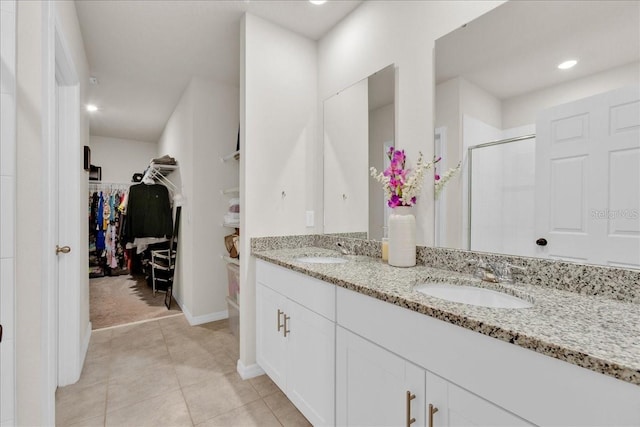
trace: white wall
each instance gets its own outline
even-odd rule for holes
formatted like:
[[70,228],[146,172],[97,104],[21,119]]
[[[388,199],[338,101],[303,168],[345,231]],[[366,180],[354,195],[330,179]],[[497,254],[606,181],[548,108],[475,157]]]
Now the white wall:
[[[51,40],[54,17],[66,43],[79,79],[80,104],[84,104],[88,74],[88,66],[74,2],[18,2],[17,13],[16,112],[16,241],[15,264],[16,302],[16,374],[17,394],[16,423],[20,425],[43,425],[52,423],[53,408],[46,405],[53,403],[53,390],[45,389],[48,362],[51,356],[45,352],[42,342],[49,324],[46,296],[51,290],[42,288],[47,284],[44,269],[45,252],[50,250],[42,245],[48,206],[44,202],[48,196],[42,172],[45,168],[46,139],[44,133],[46,106],[49,102],[42,82],[53,79],[51,63],[44,60],[43,40]],[[77,210],[83,219],[86,215],[87,174],[82,169],[82,145],[89,144],[89,127],[87,114],[80,110],[80,143],[73,158],[80,190],[78,194],[69,194],[62,209]],[[86,334],[89,324],[89,299],[86,269],[88,253],[79,250],[79,277],[83,277],[79,285],[79,349],[87,338]],[[88,241],[87,228],[80,225],[78,241]]]
[[16,95],[15,76],[16,60],[15,53],[16,33],[16,1],[1,1],[0,6],[0,68],[0,266],[0,322],[3,326],[3,340],[0,349],[0,425],[15,425],[15,280],[15,233],[16,137],[15,133]]
[[[313,233],[317,227],[305,227],[305,210],[314,210],[321,193],[321,180],[318,176],[318,168],[322,167],[319,152],[317,121],[319,104],[317,94],[317,43],[247,13],[243,19],[241,33],[241,75],[240,80],[241,154],[240,169],[241,209],[241,254],[249,254],[250,237]],[[255,366],[255,264],[250,257],[241,259],[240,278],[241,283],[240,302],[240,353],[239,370],[244,375]],[[284,190],[286,197],[281,197]]]
[[[379,171],[384,170],[385,149],[384,143],[394,143],[395,118],[394,114],[395,108],[394,103],[369,111],[369,142],[368,165],[375,167]],[[385,205],[386,202],[384,192],[381,185],[368,176],[367,182],[369,190],[369,203],[368,212],[369,224],[368,228],[369,234],[369,239],[380,240],[383,236]]]
[[45,355],[42,348],[44,330],[43,325],[42,281],[43,259],[39,252],[32,249],[41,245],[43,231],[43,220],[40,214],[44,208],[42,201],[43,185],[38,177],[43,163],[42,132],[42,115],[43,105],[42,92],[43,68],[41,40],[42,36],[43,8],[41,2],[18,2],[17,15],[17,47],[16,80],[17,91],[16,130],[17,149],[16,178],[16,269],[15,273],[16,289],[16,424],[43,425],[45,403],[43,385],[45,381],[43,369]]
[[[439,171],[445,171],[457,164],[457,159],[463,159],[463,151],[460,144],[462,131],[461,124],[460,95],[460,86],[458,78],[454,78],[436,86],[435,110],[435,128],[441,127],[446,129],[445,133],[446,153],[439,166]],[[440,193],[440,201],[443,205],[440,212],[444,211],[445,225],[435,224],[440,229],[440,238],[439,245],[445,247],[458,247],[463,238],[462,219],[459,215],[446,215],[450,212],[460,212],[464,210],[461,205],[462,200],[459,195],[464,182],[463,172],[458,177],[454,177]],[[463,163],[463,171],[466,166]]]
[[130,183],[133,173],[143,173],[151,159],[158,156],[158,145],[154,142],[146,142],[91,135],[90,139],[91,159],[91,164],[102,167],[102,181],[106,182],[123,183]]
[[193,197],[193,182],[194,120],[195,88],[192,80],[183,93],[181,98],[169,119],[158,142],[158,151],[173,156],[179,164],[179,169],[171,174],[171,179],[181,190],[181,194],[186,202],[182,208],[179,234],[177,263],[174,276],[173,293],[176,300],[182,307],[184,311],[193,306],[193,286],[194,282],[193,251],[194,232],[191,220],[192,216],[193,206],[190,202]]
[[551,107],[620,88],[625,86],[638,85],[640,81],[640,62],[636,62],[611,69],[563,84],[554,86],[505,100],[502,104],[503,114],[503,128],[510,128],[535,123],[538,112]]
[[324,120],[323,124],[324,136],[324,183],[323,187],[325,212],[324,217],[324,233],[368,232],[369,194],[367,190],[370,178],[368,173],[369,163],[369,134],[368,79],[364,79],[324,101]]
[[233,233],[234,230],[220,226],[229,207],[228,199],[239,195],[220,195],[221,190],[239,186],[239,163],[234,159],[220,164],[220,158],[236,150],[239,121],[239,88],[220,84],[201,78],[194,78],[195,95],[194,148],[193,166],[194,170],[193,196],[188,202],[193,204],[194,243],[193,247],[194,269],[194,300],[191,309],[194,317],[204,319],[226,317],[227,274],[226,263],[220,258],[220,254],[228,254],[224,245],[224,236]]
[[[415,162],[419,150],[428,160],[433,154],[434,79],[433,70],[433,47],[436,39],[499,5],[503,1],[427,2],[399,1],[365,2],[342,21],[320,40],[318,47],[319,73],[319,99],[325,99],[332,94],[368,76],[374,72],[392,63],[397,67],[396,87],[397,137],[396,145],[406,150],[410,160]],[[426,184],[416,206],[417,242],[424,244],[433,244],[433,186]]]
[[221,157],[235,150],[238,127],[238,89],[203,78],[194,77],[189,84],[169,120],[157,146],[159,155],[169,154],[177,159],[181,168],[170,176],[171,180],[178,185],[186,202],[182,208],[178,256],[174,289],[175,295],[189,321],[194,325],[227,317],[226,297],[227,291],[227,278],[226,265],[219,256],[226,252],[223,236],[233,231],[221,226],[223,215],[228,209],[228,197],[220,195],[220,190],[238,186],[238,165],[231,162],[219,163]]
[[[466,247],[467,236],[466,231],[467,225],[464,215],[467,211],[465,193],[466,183],[467,153],[466,148],[469,146],[462,143],[464,136],[462,118],[465,114],[475,118],[496,129],[502,129],[502,112],[501,101],[474,84],[458,76],[436,86],[436,118],[435,127],[447,127],[447,141],[446,156],[441,160],[440,170],[445,171],[462,162],[463,172],[450,180],[443,191],[446,195],[447,229],[442,233],[440,245],[446,247]],[[484,138],[481,142],[488,142],[492,139]]]

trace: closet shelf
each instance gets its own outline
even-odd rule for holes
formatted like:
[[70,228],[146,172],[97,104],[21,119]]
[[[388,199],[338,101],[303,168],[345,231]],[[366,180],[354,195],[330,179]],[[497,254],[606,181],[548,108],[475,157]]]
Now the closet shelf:
[[234,158],[237,160],[239,159],[240,155],[240,151],[238,150],[231,153],[220,158],[221,162],[225,162],[233,158]]
[[235,194],[240,192],[239,187],[235,187],[233,188],[232,188],[221,190],[221,194],[226,195],[231,194]]
[[240,265],[239,259],[235,258],[232,258],[226,255],[221,255],[221,258],[226,262],[231,264]]
[[151,181],[160,181],[171,190],[175,192],[177,189],[176,185],[170,180],[166,177],[180,167],[177,165],[170,165],[158,164],[151,162],[145,172],[142,181],[146,183],[146,182]]
[[231,223],[227,222],[223,222],[225,223],[222,223],[222,226],[230,228],[240,228],[240,222],[235,222]]

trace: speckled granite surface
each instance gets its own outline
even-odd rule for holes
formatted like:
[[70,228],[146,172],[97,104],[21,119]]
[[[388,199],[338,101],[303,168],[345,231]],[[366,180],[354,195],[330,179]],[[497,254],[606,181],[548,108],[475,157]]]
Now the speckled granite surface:
[[471,274],[475,267],[469,263],[469,259],[476,259],[481,258],[487,261],[497,261],[506,262],[526,269],[526,274],[518,275],[518,280],[522,283],[551,287],[587,295],[597,295],[625,302],[634,302],[640,304],[640,270],[634,270],[603,266],[588,265],[537,258],[503,255],[442,248],[418,247],[417,257],[420,264],[437,268]]
[[[635,384],[640,386],[640,307],[636,303],[619,301],[608,297],[581,294],[548,286],[521,283],[512,285],[484,283],[465,274],[420,265],[412,268],[397,268],[389,266],[378,259],[365,256],[348,256],[349,262],[341,264],[312,264],[296,261],[297,256],[324,255],[341,256],[337,251],[310,244],[305,247],[303,242],[331,243],[329,248],[336,244],[321,236],[305,236],[296,240],[272,238],[276,249],[269,249],[266,242],[256,242],[252,253],[256,257],[369,296],[529,349],[598,372]],[[413,289],[415,285],[427,281],[474,285],[507,292],[534,303],[531,309],[496,309],[451,302],[421,294]]]

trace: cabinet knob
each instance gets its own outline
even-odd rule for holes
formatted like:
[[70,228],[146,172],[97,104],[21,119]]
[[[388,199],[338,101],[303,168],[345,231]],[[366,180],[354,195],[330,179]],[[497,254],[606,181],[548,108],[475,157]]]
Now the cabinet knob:
[[546,239],[544,238],[540,238],[536,240],[536,244],[539,246],[546,246],[548,243]]
[[416,421],[416,419],[415,418],[411,416],[411,401],[415,399],[417,395],[410,393],[412,392],[408,391],[406,393],[406,426],[408,427]]

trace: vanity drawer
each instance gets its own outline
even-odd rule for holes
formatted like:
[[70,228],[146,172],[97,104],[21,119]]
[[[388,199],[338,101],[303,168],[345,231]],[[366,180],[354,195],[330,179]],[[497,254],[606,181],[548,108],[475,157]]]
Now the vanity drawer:
[[336,286],[331,284],[308,276],[258,259],[256,262],[256,281],[261,284],[268,287],[295,302],[315,312],[332,321],[335,321],[335,298]]

